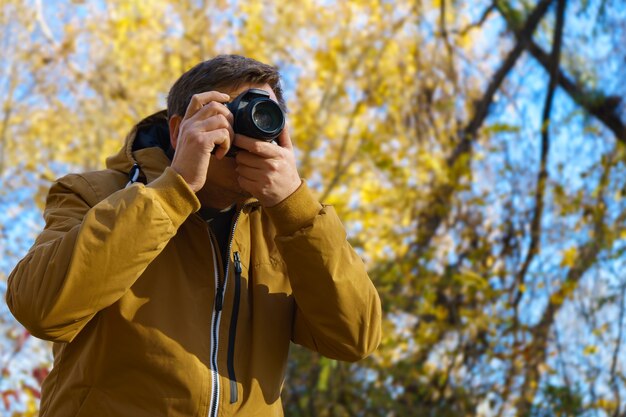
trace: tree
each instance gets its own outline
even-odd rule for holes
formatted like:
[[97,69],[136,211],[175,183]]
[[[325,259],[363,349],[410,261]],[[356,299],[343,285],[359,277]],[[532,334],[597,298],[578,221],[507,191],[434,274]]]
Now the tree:
[[[3,216],[3,258],[12,260],[1,269],[5,276],[41,224],[31,221],[26,238],[18,244],[9,230],[19,230],[20,219],[38,212],[51,179],[77,169],[97,169],[116,150],[133,122],[163,107],[170,84],[188,67],[217,53],[234,52],[277,64],[284,74],[293,136],[302,173],[321,198],[335,205],[346,223],[353,244],[365,259],[384,303],[384,341],[373,357],[354,365],[332,361],[297,347],[292,348],[283,400],[287,416],[619,416],[626,411],[623,398],[626,393],[623,347],[626,282],[622,273],[626,208],[624,200],[625,87],[620,84],[626,51],[599,45],[622,45],[626,12],[618,0],[356,1],[61,1],[53,8],[39,0],[5,1],[0,6],[4,60],[0,64],[3,107],[0,117],[1,206],[17,207],[17,214]],[[50,357],[24,348],[28,336],[0,309],[1,347],[24,353],[35,360],[30,373],[7,373],[0,389],[8,410],[29,414],[23,405],[30,392],[36,406],[37,378],[49,366]],[[3,355],[13,364],[22,353]]]

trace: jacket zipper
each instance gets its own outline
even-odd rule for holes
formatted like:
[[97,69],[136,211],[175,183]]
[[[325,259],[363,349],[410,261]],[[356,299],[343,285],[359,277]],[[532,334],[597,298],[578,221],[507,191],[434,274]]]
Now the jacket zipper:
[[229,333],[229,339],[227,361],[230,384],[230,403],[232,404],[238,402],[238,391],[234,367],[234,350],[237,324],[239,308],[240,298],[241,274],[242,270],[240,256],[239,252],[235,251],[233,255],[234,257],[235,276],[234,287],[234,300]]
[[[242,272],[240,254],[236,251],[233,255],[235,271],[235,280],[233,308],[229,332],[229,340],[227,352],[227,362],[230,384],[230,404],[238,402],[238,391],[236,378],[234,368],[234,352],[236,332],[240,300],[241,272]],[[230,263],[230,254],[232,250],[232,245],[234,238],[234,234],[238,221],[243,210],[248,204],[244,204],[236,214],[232,225],[228,248],[227,271]]]
[[[230,256],[236,226],[241,213],[246,205],[244,205],[236,214],[231,231],[227,252],[228,256],[225,261],[224,276],[223,283],[220,279],[217,264],[216,250],[209,231],[214,267],[215,286],[216,290],[214,308],[211,321],[211,350],[210,363],[212,383],[208,417],[217,417],[220,392],[219,376],[217,362],[217,357],[219,342],[219,328],[223,304],[223,300],[229,274]],[[234,403],[238,401],[238,393],[234,369],[234,346],[240,298],[241,264],[239,252],[234,252],[235,264],[235,291],[232,316],[229,333],[229,341],[227,359],[231,393],[230,404]]]
[[217,357],[219,342],[219,328],[223,299],[223,292],[226,285],[226,279],[223,286],[220,283],[215,246],[209,232],[214,268],[214,275],[216,291],[215,306],[212,313],[211,324],[211,330],[210,367],[212,384],[208,417],[217,417],[218,413],[218,406],[220,394],[220,389],[219,376],[217,362]]

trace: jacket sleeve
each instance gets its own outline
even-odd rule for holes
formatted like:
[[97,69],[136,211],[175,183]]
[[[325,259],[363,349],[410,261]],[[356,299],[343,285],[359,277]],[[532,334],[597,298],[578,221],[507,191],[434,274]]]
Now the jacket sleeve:
[[116,302],[133,284],[149,264],[161,251],[187,217],[200,207],[197,198],[179,175],[169,168],[161,176],[147,186],[136,184],[116,192],[91,207],[89,203],[98,200],[91,186],[82,175],[69,175],[54,183],[49,192],[44,212],[45,228],[27,254],[9,275],[6,301],[13,315],[36,337],[59,342],[70,342],[97,312]]
[[292,339],[295,343],[300,344],[331,358],[346,361],[357,361],[367,356],[377,348],[381,337],[381,303],[377,292],[366,271],[365,266],[347,240],[345,231],[332,206],[322,206],[315,199],[304,182],[293,194],[277,206],[266,209],[277,229],[276,243],[287,268],[296,306],[295,318]]

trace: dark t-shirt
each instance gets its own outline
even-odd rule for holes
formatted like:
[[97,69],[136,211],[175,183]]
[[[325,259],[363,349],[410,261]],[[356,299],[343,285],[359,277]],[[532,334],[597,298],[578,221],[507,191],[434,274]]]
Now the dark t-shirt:
[[222,263],[225,269],[227,260],[229,259],[229,243],[233,218],[236,210],[234,205],[223,210],[204,208],[200,209],[199,214],[208,224],[217,241],[222,259]]

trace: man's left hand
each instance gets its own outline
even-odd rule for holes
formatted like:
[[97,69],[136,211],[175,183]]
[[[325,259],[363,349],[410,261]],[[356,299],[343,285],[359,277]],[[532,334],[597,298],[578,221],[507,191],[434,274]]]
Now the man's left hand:
[[239,185],[257,199],[264,207],[271,207],[280,203],[295,191],[301,185],[301,180],[297,170],[293,146],[288,132],[288,128],[286,125],[274,144],[237,134],[235,136],[234,145],[240,148],[236,156],[238,179]]

